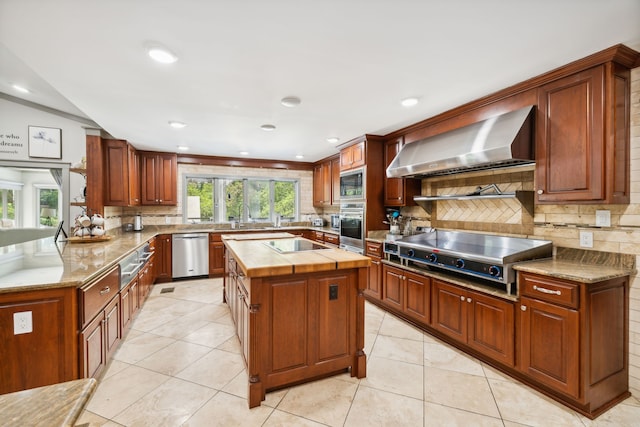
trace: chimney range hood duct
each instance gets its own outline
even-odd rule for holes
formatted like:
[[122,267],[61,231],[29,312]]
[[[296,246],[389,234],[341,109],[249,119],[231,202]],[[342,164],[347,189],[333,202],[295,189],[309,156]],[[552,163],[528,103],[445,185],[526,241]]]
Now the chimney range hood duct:
[[471,170],[487,169],[534,162],[533,116],[534,106],[528,106],[523,108],[496,116],[467,126],[410,143],[404,145],[385,171],[388,177],[424,177],[436,175],[454,174]]

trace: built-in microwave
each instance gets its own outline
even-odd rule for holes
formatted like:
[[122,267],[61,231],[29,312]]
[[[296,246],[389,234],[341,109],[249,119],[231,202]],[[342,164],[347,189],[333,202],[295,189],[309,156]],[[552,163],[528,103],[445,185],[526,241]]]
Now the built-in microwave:
[[352,170],[346,171],[340,173],[340,200],[361,200],[365,199],[365,167]]

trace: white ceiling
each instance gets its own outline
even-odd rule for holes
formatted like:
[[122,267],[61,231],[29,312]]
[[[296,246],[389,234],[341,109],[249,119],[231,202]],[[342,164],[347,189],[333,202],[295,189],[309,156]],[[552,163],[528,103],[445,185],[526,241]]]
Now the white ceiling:
[[[137,148],[176,152],[178,144],[190,146],[189,153],[238,157],[240,151],[248,151],[251,158],[294,160],[297,154],[304,154],[304,161],[315,161],[338,152],[325,138],[336,135],[342,143],[366,133],[383,135],[619,43],[640,50],[640,0],[441,0],[207,0],[108,0],[0,0],[0,92],[92,119],[113,136],[131,141]],[[148,42],[160,42],[178,55],[179,61],[169,66],[153,62],[144,52]],[[292,94],[303,99],[297,108],[283,107],[279,100]],[[412,109],[400,106],[399,100],[416,95],[422,101]],[[15,82],[33,89],[30,95],[20,95],[10,87]],[[178,131],[167,126],[170,119],[185,122],[188,126]],[[260,125],[268,123],[278,127],[274,132],[261,131]]]

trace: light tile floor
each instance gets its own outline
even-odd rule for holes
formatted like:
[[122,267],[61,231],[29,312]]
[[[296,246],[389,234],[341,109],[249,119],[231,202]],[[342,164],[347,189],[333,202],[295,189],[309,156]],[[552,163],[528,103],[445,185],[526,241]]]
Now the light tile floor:
[[[366,334],[365,351],[368,357],[367,378],[360,380],[342,374],[322,380],[270,393],[259,408],[247,409],[247,377],[227,306],[222,303],[222,279],[205,279],[156,285],[113,359],[77,425],[104,426],[453,426],[640,426],[640,402],[634,396],[592,421],[559,404],[370,304],[366,303]],[[160,294],[161,288],[174,287],[174,292]]]

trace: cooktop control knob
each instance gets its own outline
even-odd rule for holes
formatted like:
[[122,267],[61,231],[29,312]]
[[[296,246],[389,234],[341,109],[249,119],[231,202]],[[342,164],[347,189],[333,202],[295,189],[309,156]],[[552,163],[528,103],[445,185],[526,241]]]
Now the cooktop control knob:
[[415,255],[415,251],[413,249],[409,249],[407,252],[407,254],[409,257],[413,257]]
[[455,266],[458,268],[464,268],[465,264],[464,260],[462,259],[457,259],[455,263]]
[[433,253],[431,253],[430,255],[429,253],[428,260],[431,262],[436,262],[437,260],[437,255]]
[[488,271],[491,276],[497,277],[500,273],[500,269],[498,266],[492,265],[494,266],[490,266]]

